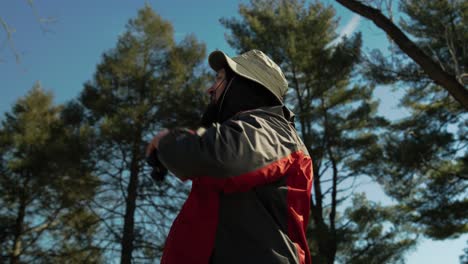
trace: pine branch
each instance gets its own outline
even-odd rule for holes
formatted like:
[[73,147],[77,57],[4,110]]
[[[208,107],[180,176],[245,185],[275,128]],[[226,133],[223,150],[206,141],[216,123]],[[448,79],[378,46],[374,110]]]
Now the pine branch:
[[422,68],[435,83],[441,86],[451,94],[464,108],[468,109],[468,91],[462,84],[457,81],[456,77],[446,72],[435,62],[428,56],[412,41],[408,38],[404,32],[399,28],[389,19],[380,12],[380,10],[374,8],[363,4],[359,1],[355,0],[335,0],[339,3],[354,12],[372,21],[380,28],[388,34],[399,47],[403,51]]

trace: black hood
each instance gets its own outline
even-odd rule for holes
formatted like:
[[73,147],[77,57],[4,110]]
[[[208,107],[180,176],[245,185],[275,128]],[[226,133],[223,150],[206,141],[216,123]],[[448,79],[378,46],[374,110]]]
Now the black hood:
[[257,83],[235,74],[230,77],[228,73],[227,83],[231,82],[231,84],[225,88],[217,103],[210,103],[204,113],[201,122],[201,126],[208,127],[216,122],[221,123],[229,119],[237,113],[243,111],[255,109],[262,107],[280,105],[282,104],[268,89]]

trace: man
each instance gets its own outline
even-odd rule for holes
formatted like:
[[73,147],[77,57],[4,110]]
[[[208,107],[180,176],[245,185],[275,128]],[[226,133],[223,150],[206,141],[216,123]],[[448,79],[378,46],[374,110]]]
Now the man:
[[148,154],[157,148],[160,161],[178,178],[192,180],[192,189],[188,198],[174,222],[167,239],[161,263],[269,263],[311,263],[305,233],[309,217],[312,176],[312,163],[308,153],[294,128],[293,115],[282,103],[288,87],[286,79],[280,68],[261,51],[252,50],[232,59],[219,50],[209,54],[210,67],[217,72],[215,83],[208,90],[212,100],[202,119],[203,127],[194,132],[184,129],[166,130],[157,135],[148,147]]

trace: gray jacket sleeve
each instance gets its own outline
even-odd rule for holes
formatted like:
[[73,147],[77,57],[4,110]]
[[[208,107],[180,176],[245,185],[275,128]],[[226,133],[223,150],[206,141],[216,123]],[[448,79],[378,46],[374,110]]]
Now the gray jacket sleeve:
[[278,159],[279,156],[286,156],[292,151],[279,142],[278,135],[269,129],[267,122],[259,118],[255,118],[251,116],[247,120],[229,120],[221,124],[216,124],[204,131],[200,130],[195,133],[185,129],[176,129],[171,131],[168,135],[161,139],[159,146],[159,157],[162,163],[173,173],[177,176],[191,178],[201,176],[224,178],[240,175],[262,167]]

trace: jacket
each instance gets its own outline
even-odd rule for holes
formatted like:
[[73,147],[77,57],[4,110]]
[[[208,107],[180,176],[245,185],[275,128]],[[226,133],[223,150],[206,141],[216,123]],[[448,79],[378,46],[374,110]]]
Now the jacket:
[[293,124],[293,114],[284,106],[279,105],[240,112],[221,124],[215,123],[212,127],[195,132],[184,129],[173,130],[170,134],[161,139],[159,146],[159,159],[176,176],[186,177],[192,179],[192,189],[178,216],[173,223],[166,242],[161,263],[165,264],[192,263],[296,263],[301,264],[310,263],[310,255],[305,235],[309,218],[312,180],[313,176],[312,161]]

